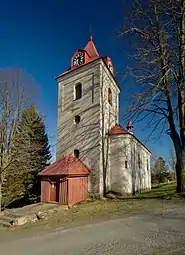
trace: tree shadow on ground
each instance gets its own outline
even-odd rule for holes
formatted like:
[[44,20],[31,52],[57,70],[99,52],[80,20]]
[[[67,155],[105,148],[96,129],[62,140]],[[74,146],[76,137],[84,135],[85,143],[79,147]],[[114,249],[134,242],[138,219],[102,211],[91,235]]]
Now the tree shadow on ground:
[[116,198],[124,200],[136,199],[140,200],[145,199],[164,199],[181,198],[185,198],[185,193],[177,194],[176,192],[176,188],[175,184],[160,184],[160,185],[152,187],[153,188],[149,191],[145,192],[137,193],[134,195],[125,195],[125,196],[111,192],[111,195],[108,195],[109,198]]
[[24,206],[32,204],[37,203],[41,200],[40,199],[39,197],[22,197],[20,198],[19,198],[13,201],[7,205],[2,207],[3,211],[5,209],[9,209],[20,208]]

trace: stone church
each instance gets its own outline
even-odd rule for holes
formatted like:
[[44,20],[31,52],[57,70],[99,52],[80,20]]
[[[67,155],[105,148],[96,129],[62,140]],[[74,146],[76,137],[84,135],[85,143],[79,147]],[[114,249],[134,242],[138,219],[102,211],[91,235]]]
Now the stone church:
[[70,67],[56,78],[58,85],[58,116],[56,160],[63,156],[72,155],[82,161],[88,168],[91,172],[88,183],[88,190],[90,194],[101,197],[105,192],[110,191],[123,194],[130,194],[139,191],[151,189],[151,183],[150,160],[151,152],[132,134],[132,124],[130,121],[125,130],[119,123],[119,98],[120,88],[116,81],[114,74],[114,66],[110,57],[108,56],[103,57],[99,55],[91,36],[87,44],[84,49],[79,49],[72,55]]

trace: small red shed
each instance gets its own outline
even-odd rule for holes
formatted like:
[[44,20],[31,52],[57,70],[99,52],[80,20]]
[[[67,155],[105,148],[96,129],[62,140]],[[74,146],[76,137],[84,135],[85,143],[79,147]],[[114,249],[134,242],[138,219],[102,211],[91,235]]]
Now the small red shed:
[[90,173],[89,169],[87,168],[81,160],[73,156],[63,156],[37,175],[41,177],[41,202],[51,202],[72,205],[84,200],[88,197],[88,176]]

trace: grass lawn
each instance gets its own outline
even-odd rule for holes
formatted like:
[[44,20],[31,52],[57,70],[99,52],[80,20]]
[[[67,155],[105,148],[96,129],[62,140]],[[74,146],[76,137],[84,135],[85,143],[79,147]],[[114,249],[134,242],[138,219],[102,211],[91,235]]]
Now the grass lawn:
[[175,184],[169,184],[165,185],[161,185],[156,187],[153,187],[151,191],[126,198],[120,198],[103,200],[89,201],[84,202],[77,205],[68,210],[64,210],[61,206],[57,211],[47,215],[45,218],[38,221],[33,224],[28,224],[24,226],[17,227],[13,230],[34,229],[43,228],[58,227],[65,223],[67,224],[72,222],[83,223],[88,223],[94,220],[98,220],[107,219],[120,216],[133,215],[156,211],[159,210],[165,210],[169,208],[176,208],[180,204],[185,201],[182,196],[176,194],[175,189]]
[[161,184],[152,187],[151,191],[146,192],[138,194],[137,194],[132,198],[138,199],[147,199],[145,198],[152,199],[165,199],[172,198],[178,196],[176,192],[176,188],[175,184]]
[[172,184],[163,184],[157,185],[153,187],[152,187],[151,191],[142,193],[140,194],[135,195],[133,198],[137,199],[172,199],[185,198],[185,193],[177,194],[176,191],[176,184],[174,183],[170,183]]
[[67,223],[77,221],[87,221],[95,219],[104,217],[109,218],[117,216],[132,215],[138,214],[146,212],[151,212],[158,209],[163,210],[169,208],[176,207],[178,202],[179,203],[183,202],[182,196],[177,195],[175,191],[175,184],[167,184],[153,187],[151,191],[140,194],[135,195],[128,198],[120,198],[103,200],[89,201],[83,202],[79,204],[68,210],[64,211],[62,208],[55,212],[49,215],[45,219],[38,222],[35,224],[45,224],[47,221],[47,225],[57,225],[60,223]]

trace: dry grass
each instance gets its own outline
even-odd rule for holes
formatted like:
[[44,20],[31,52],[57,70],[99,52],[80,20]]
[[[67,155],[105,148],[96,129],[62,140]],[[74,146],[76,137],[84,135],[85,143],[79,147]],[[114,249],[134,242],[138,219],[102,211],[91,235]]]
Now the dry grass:
[[151,191],[140,194],[138,194],[133,198],[138,199],[157,199],[170,200],[168,199],[176,200],[185,198],[185,194],[183,193],[177,194],[176,191],[176,184],[174,183],[170,183],[172,184],[162,184],[152,187],[152,189]]
[[[164,210],[170,208],[176,207],[181,201],[178,196],[175,195],[175,186],[171,184],[169,185],[165,185],[158,187],[156,187],[149,192],[141,194],[125,199],[112,199],[91,201],[87,201],[79,204],[75,206],[68,210],[63,210],[62,206],[56,211],[47,215],[45,218],[38,221],[32,224],[28,224],[20,227],[17,227],[13,230],[30,229],[28,230],[35,229],[44,228],[57,227],[65,223],[67,224],[73,222],[83,223],[89,222],[96,219],[108,218],[127,215],[133,215],[138,214],[160,210]],[[174,199],[170,199],[173,197]]]
[[100,218],[108,218],[117,216],[132,215],[153,211],[159,209],[165,209],[173,206],[172,205],[171,201],[157,200],[145,199],[147,200],[124,200],[116,199],[114,200],[110,200],[89,202],[85,202],[78,205],[66,211],[60,210],[51,214],[45,219],[40,221],[39,224],[44,224],[56,226],[63,223],[69,223],[78,221],[82,222],[83,221],[85,222]]
[[56,224],[76,221],[77,220],[83,220],[85,221],[99,217],[105,217],[120,216],[138,214],[145,212],[153,211],[159,209],[163,209],[168,208],[173,206],[175,207],[177,203],[181,202],[182,195],[177,195],[175,191],[175,184],[170,184],[168,185],[161,185],[152,189],[151,191],[133,196],[127,199],[111,199],[103,200],[89,201],[81,203],[70,209],[66,211],[60,210],[52,214],[48,215],[47,220],[47,224]]

